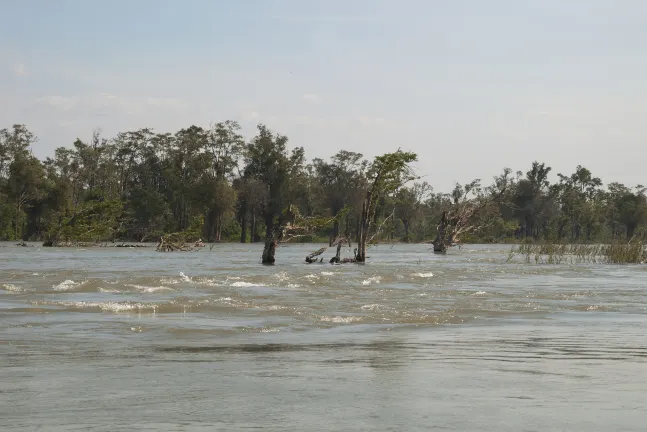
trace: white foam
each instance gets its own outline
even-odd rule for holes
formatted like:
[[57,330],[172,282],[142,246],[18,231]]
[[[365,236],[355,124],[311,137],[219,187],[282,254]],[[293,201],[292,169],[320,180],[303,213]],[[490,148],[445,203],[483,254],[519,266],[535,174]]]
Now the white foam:
[[132,287],[139,290],[143,292],[151,293],[159,291],[170,290],[171,288],[163,286],[155,286],[157,287],[152,286],[132,285],[128,285],[126,286]]
[[176,279],[168,278],[163,278],[161,281],[161,283],[166,284],[173,284],[173,285],[178,283],[180,282]]
[[289,279],[289,276],[287,272],[279,272],[281,273],[274,274],[274,278],[275,277],[279,279],[279,281],[284,281]]
[[180,275],[182,279],[186,282],[191,282],[191,278],[187,276],[182,272],[180,272]]
[[434,276],[435,275],[431,272],[427,272],[429,273],[417,273],[413,275],[416,276],[420,278],[430,278]]
[[158,306],[153,304],[133,303],[105,302],[98,302],[79,301],[75,302],[58,302],[44,303],[63,307],[84,309],[85,308],[98,308],[103,311],[116,312],[121,312],[135,310],[144,310],[148,309],[154,312],[157,310]]
[[336,273],[333,272],[330,272],[322,271],[320,274],[323,276],[332,276]]
[[255,283],[254,283],[242,281],[238,281],[231,284],[232,287],[254,287],[263,286]]
[[53,286],[53,289],[59,291],[66,291],[71,289],[79,285],[79,283],[72,280],[66,280],[57,285]]
[[362,317],[350,316],[333,316],[331,317],[327,316],[323,316],[319,318],[321,321],[335,323],[340,323],[345,324],[360,321]]
[[3,284],[2,287],[3,290],[7,291],[16,292],[20,292],[24,291],[23,289],[15,285],[9,284]]
[[373,283],[380,283],[381,279],[381,277],[380,276],[376,276],[367,279],[362,282],[363,285],[370,285]]
[[218,282],[216,278],[205,278],[198,281],[197,282],[202,285],[214,287],[218,286],[222,286],[222,284]]
[[361,309],[366,310],[375,311],[383,308],[385,306],[378,304],[369,304],[361,306]]
[[99,290],[99,292],[106,293],[120,293],[120,291],[115,289],[105,288],[100,287]]
[[475,293],[472,295],[479,296],[483,296],[487,294],[487,292],[485,291],[479,291]]

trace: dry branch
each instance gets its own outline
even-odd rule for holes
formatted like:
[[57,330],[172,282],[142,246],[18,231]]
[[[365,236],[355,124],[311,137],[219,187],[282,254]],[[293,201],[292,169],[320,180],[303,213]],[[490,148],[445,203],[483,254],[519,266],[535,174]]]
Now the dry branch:
[[205,246],[203,242],[199,240],[193,243],[187,243],[182,235],[178,234],[170,234],[165,236],[160,237],[160,241],[156,247],[156,251],[163,252],[191,251],[201,248]]
[[460,244],[461,237],[469,233],[483,229],[489,223],[474,224],[474,216],[480,213],[499,199],[503,192],[496,195],[488,197],[480,196],[470,199],[463,197],[463,200],[457,198],[448,210],[442,212],[441,220],[437,228],[436,238],[432,241],[434,253],[445,253],[449,247]]

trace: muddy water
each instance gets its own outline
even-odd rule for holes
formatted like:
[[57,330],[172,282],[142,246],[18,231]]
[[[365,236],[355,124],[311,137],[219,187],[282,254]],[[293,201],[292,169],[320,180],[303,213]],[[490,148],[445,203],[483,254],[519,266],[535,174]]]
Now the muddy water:
[[381,246],[371,249],[369,265],[302,264],[304,257],[319,245],[280,247],[275,267],[261,266],[259,245],[220,245],[193,253],[157,253],[149,249],[47,249],[1,244],[0,249],[0,430],[184,431],[231,431],[258,428],[271,431],[430,430],[469,431],[601,430],[643,431],[647,422],[647,266],[571,265],[540,265],[508,260],[507,246],[468,246],[444,256],[432,255],[424,245]]

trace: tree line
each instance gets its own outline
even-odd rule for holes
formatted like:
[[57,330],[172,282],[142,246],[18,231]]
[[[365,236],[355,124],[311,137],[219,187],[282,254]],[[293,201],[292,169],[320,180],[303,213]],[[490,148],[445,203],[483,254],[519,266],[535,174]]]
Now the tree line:
[[[23,124],[0,130],[0,240],[38,240],[49,242],[157,241],[163,234],[176,233],[210,242],[228,241],[261,242],[278,233],[277,228],[295,227],[295,213],[303,220],[326,220],[330,223],[312,224],[296,238],[306,241],[334,242],[341,235],[360,244],[378,241],[431,242],[447,224],[455,224],[451,242],[509,242],[527,239],[578,243],[620,241],[644,235],[647,222],[646,188],[640,185],[632,187],[617,183],[604,184],[587,169],[577,165],[573,174],[557,174],[557,182],[549,182],[550,166],[534,161],[526,172],[506,168],[485,185],[478,179],[441,193],[410,171],[409,164],[417,159],[416,154],[399,151],[368,160],[361,154],[343,149],[327,159],[307,159],[303,147],[288,147],[288,138],[260,124],[251,140],[243,138],[239,123],[227,120],[205,128],[194,125],[171,134],[145,129],[120,133],[108,139],[96,130],[88,143],[78,139],[69,147],[56,148],[54,155],[39,161],[31,151],[38,138]],[[289,207],[293,219],[284,219]]]

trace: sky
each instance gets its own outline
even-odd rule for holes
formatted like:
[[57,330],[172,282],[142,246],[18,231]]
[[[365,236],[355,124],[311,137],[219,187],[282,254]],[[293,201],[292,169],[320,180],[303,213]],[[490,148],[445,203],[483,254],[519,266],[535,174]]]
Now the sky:
[[37,157],[52,156],[56,147],[71,145],[75,139],[89,140],[97,127],[109,138],[118,132],[148,127],[164,133],[225,120],[239,120],[246,137],[251,138],[260,122],[289,137],[289,146],[304,146],[308,157],[328,158],[342,148],[371,157],[400,148],[418,153],[417,172],[438,191],[449,191],[455,182],[466,183],[477,177],[487,184],[506,167],[527,172],[534,160],[548,164],[556,173],[571,174],[581,164],[606,183],[617,181],[630,186],[647,183],[647,151],[647,2],[640,0],[350,0],[176,0],[3,0],[0,4],[0,128],[23,123],[40,138],[33,150]]

